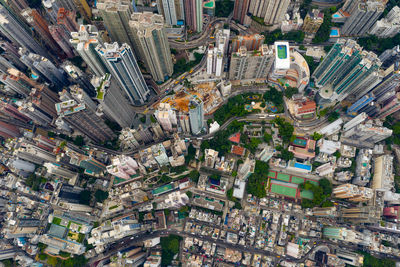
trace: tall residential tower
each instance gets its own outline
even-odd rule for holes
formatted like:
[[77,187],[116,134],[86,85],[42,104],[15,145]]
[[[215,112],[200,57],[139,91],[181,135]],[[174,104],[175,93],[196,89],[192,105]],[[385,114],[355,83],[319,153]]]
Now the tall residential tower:
[[172,75],[173,71],[173,64],[170,49],[164,27],[164,21],[162,16],[148,12],[141,13],[133,13],[129,24],[131,28],[135,44],[135,49],[137,49],[139,59],[143,61],[146,67],[150,72],[155,81],[163,82],[168,77]]
[[150,91],[146,84],[143,76],[131,49],[128,44],[123,44],[120,46],[116,42],[112,44],[105,43],[104,46],[97,45],[96,50],[106,63],[113,77],[118,81],[120,86],[125,92],[132,104],[142,105],[150,98]]

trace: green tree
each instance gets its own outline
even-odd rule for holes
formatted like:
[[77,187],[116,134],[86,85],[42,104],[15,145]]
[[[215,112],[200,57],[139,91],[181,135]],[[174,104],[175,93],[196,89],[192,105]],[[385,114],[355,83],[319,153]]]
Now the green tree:
[[323,136],[323,135],[317,132],[314,132],[313,135],[310,136],[314,139],[313,140],[317,141],[320,140]]
[[73,142],[74,144],[80,147],[84,145],[85,144],[84,142],[84,138],[81,136],[76,136],[74,141]]
[[185,158],[185,160],[186,164],[190,163],[190,161],[195,159],[196,150],[191,143],[188,147],[188,152]]
[[328,120],[329,122],[333,122],[337,120],[340,116],[341,115],[337,112],[335,111],[333,112],[329,115]]
[[179,253],[180,243],[182,239],[180,236],[174,235],[170,235],[167,237],[161,237],[160,239],[160,243],[162,250],[162,261],[161,266],[166,266],[170,265],[172,261],[174,256],[178,253]]
[[107,199],[109,194],[107,193],[109,192],[105,191],[98,189],[97,191],[96,189],[95,195],[96,201],[102,203]]
[[186,191],[186,195],[190,198],[192,198],[193,194],[191,191]]
[[197,183],[200,175],[198,171],[196,170],[192,170],[189,174],[189,178],[195,183]]
[[[222,0],[220,1],[216,1],[215,4],[215,13],[217,17],[228,17],[233,11],[234,6],[234,2],[233,2],[229,0]],[[228,27],[229,29],[229,24]]]
[[278,125],[279,134],[281,137],[284,143],[289,143],[293,134],[294,130],[294,129],[293,125],[288,122],[287,122],[282,118],[278,117],[280,118],[276,118],[273,122]]
[[267,133],[264,133],[264,134],[263,138],[266,143],[270,143],[268,142],[272,141],[272,135]]
[[290,86],[286,88],[285,91],[285,96],[290,99],[290,97],[291,99],[293,95],[298,94],[298,88],[292,87],[291,88]]
[[314,39],[311,41],[316,44],[326,42],[330,38],[330,34],[332,23],[332,14],[337,11],[333,11],[333,9],[325,9],[324,12],[324,19],[322,24],[318,30],[316,34]]

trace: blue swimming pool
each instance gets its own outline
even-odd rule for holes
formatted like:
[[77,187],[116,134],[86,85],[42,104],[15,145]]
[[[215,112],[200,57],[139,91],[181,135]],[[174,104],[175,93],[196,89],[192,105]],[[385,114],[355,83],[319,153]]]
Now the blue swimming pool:
[[310,171],[312,167],[312,166],[299,163],[296,162],[294,165],[294,167]]
[[342,16],[338,14],[333,14],[332,17],[335,18],[341,18]]
[[332,29],[330,35],[333,36],[338,36],[339,34],[338,30],[336,29]]

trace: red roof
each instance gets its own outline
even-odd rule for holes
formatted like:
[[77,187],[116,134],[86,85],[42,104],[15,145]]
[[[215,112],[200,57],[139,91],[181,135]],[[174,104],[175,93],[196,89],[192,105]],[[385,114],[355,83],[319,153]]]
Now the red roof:
[[231,149],[231,153],[241,156],[243,156],[245,151],[245,148],[239,146],[233,145]]
[[228,140],[235,143],[239,144],[240,140],[241,133],[239,132],[234,134],[228,139]]

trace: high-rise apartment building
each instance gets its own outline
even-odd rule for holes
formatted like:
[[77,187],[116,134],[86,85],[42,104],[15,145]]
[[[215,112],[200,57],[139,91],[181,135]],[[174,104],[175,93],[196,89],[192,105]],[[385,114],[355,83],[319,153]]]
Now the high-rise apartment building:
[[121,44],[125,43],[134,48],[134,43],[132,33],[129,26],[129,20],[133,11],[132,1],[128,0],[99,0],[97,3],[97,8],[104,22],[104,26],[105,26],[110,36],[112,41],[117,42],[121,45]]
[[245,24],[245,21],[247,14],[249,6],[251,0],[235,0],[233,15],[233,19],[236,20],[241,24]]
[[34,9],[28,8],[29,9],[24,9],[21,13],[21,14],[29,24],[39,35],[49,49],[51,49],[51,52],[56,54],[60,57],[62,55],[62,51],[56,42],[53,38],[49,30],[48,24],[46,20],[40,15],[38,11]]
[[88,95],[92,97],[96,96],[96,91],[93,85],[91,84],[89,75],[81,70],[81,69],[74,65],[70,62],[68,61],[64,61],[63,64],[62,63],[60,67],[62,67],[65,72],[67,73],[68,77],[72,84],[79,84],[79,85]]
[[69,42],[70,38],[69,34],[68,33],[64,28],[59,25],[53,25],[49,26],[50,35],[51,34],[53,38],[61,48],[65,54],[68,58],[71,58],[75,56],[75,54]]
[[96,49],[97,45],[102,44],[102,41],[99,35],[99,33],[96,27],[92,25],[80,25],[78,32],[71,32],[71,37],[70,42],[75,49],[92,71],[96,76],[103,76],[107,71],[106,65],[102,58],[97,54]]
[[369,188],[363,187],[358,187],[357,185],[351,184],[345,184],[338,186],[333,189],[333,194],[335,198],[344,199],[348,199],[349,201],[362,202],[371,200],[373,198],[374,194],[373,190]]
[[0,136],[4,138],[4,139],[17,137],[21,136],[21,134],[17,127],[11,124],[0,121]]
[[322,24],[324,19],[324,13],[321,11],[317,9],[314,9],[308,13],[304,19],[302,30],[306,33],[309,34],[315,34],[318,30]]
[[379,112],[376,117],[377,118],[383,120],[388,116],[396,112],[396,111],[400,110],[400,92],[397,92],[397,93],[385,101],[384,101],[380,107]]
[[133,36],[135,44],[135,48],[138,52],[139,59],[144,62],[146,67],[150,72],[155,81],[163,82],[168,77],[172,75],[173,71],[173,66],[171,54],[167,36],[166,35],[163,17],[160,15],[154,14],[150,12],[145,12],[141,13],[133,13],[129,23]]
[[375,157],[374,164],[374,173],[371,187],[374,189],[379,189],[387,191],[391,191],[394,187],[394,181],[393,156],[389,155],[383,155],[376,158]]
[[31,34],[18,19],[15,18],[4,6],[0,5],[0,32],[15,44],[25,48],[32,52],[39,54],[43,56],[48,56],[48,54],[44,48],[33,38]]
[[16,69],[11,68],[7,70],[7,73],[9,74],[5,74],[1,76],[1,82],[8,86],[10,90],[24,97],[28,96],[30,93],[32,88],[37,86],[37,83],[33,81],[23,73],[19,71]]
[[259,50],[253,51],[248,51],[245,46],[241,47],[238,52],[232,53],[231,60],[231,64],[229,74],[229,80],[246,80],[248,81],[260,79],[266,79],[271,69],[272,65],[274,61],[274,54],[272,50],[266,45],[262,45]]
[[57,23],[58,25],[62,25],[69,33],[72,32],[74,32],[78,30],[78,26],[75,20],[76,20],[76,16],[75,12],[67,10],[65,8],[61,8],[58,10],[57,17]]
[[178,118],[179,125],[180,131],[186,134],[189,134],[190,132],[190,126],[189,117],[188,115],[183,113],[179,113]]
[[217,47],[214,47],[211,43],[208,48],[207,61],[207,74],[212,75],[212,74],[216,76],[216,77],[220,77],[222,75],[223,69],[223,64],[224,54],[222,50]]
[[286,14],[288,7],[290,3],[290,0],[251,0],[248,11],[252,15],[263,19],[265,24],[270,25],[280,24],[279,23],[284,20],[284,15]]
[[245,46],[248,51],[252,51],[260,49],[261,45],[264,44],[265,36],[263,35],[257,34],[253,34],[255,35],[248,35],[242,36],[244,35],[239,35],[233,38],[232,40],[231,53],[238,52],[240,47]]
[[379,207],[373,206],[361,206],[363,207],[345,208],[340,210],[340,218],[353,223],[377,223],[381,220],[382,211]]
[[390,38],[395,36],[396,34],[400,32],[400,7],[396,6],[394,6],[391,11],[387,14],[385,18],[382,19],[377,21],[372,28],[371,28],[369,33],[372,35],[378,36],[380,38]]
[[125,92],[132,104],[137,104],[142,105],[150,98],[150,91],[146,84],[143,76],[131,49],[128,44],[123,44],[120,46],[116,42],[112,44],[105,43],[104,46],[99,45],[95,48],[98,53],[106,63],[112,75],[118,82],[120,86]]
[[345,12],[349,13],[350,15],[346,20],[341,30],[341,36],[364,36],[370,29],[378,19],[385,9],[386,3],[385,1],[377,0],[369,0],[365,1],[357,0],[347,0],[342,9]]
[[11,101],[3,99],[0,102],[0,112],[3,116],[11,118],[22,122],[27,123],[31,121],[31,119],[23,114],[13,105]]
[[367,113],[371,117],[376,117],[383,118],[388,115],[396,111],[396,103],[398,98],[396,95],[396,91],[400,83],[400,70],[399,61],[387,68],[385,72],[386,75],[381,83],[376,86],[369,92],[364,95],[360,95],[358,100],[350,107],[349,112],[353,111],[358,113],[363,112]]
[[160,104],[154,115],[159,123],[165,131],[170,131],[170,133],[173,129],[173,127],[176,127],[177,123],[177,119],[176,112],[170,108],[172,107],[167,103],[160,103]]
[[187,26],[194,32],[201,32],[203,27],[203,1],[201,0],[184,0],[185,20]]
[[131,106],[130,101],[127,97],[123,89],[118,86],[118,82],[108,74],[101,77],[95,76],[91,81],[96,91],[96,100],[100,103],[97,109],[97,113],[104,113],[106,117],[113,121],[117,122],[121,127],[131,127],[135,116],[135,113]]
[[330,101],[340,101],[347,97],[349,94],[362,95],[367,92],[380,82],[382,78],[379,73],[381,62],[375,53],[371,52],[363,51],[362,47],[357,44],[354,40],[348,39],[349,40],[339,39],[316,69],[313,74],[317,87],[320,88],[319,95],[324,99]]
[[165,18],[165,22],[170,25],[178,25],[178,22],[183,22],[184,18],[184,8],[183,1],[185,0],[157,0],[157,5],[158,13],[164,17]]
[[46,58],[36,54],[30,53],[24,49],[20,48],[21,61],[28,67],[50,83],[58,88],[62,88],[64,86],[68,85],[69,83],[63,70],[56,67],[51,61]]
[[204,110],[203,101],[199,98],[196,96],[192,96],[189,103],[189,113],[190,125],[192,134],[196,135],[200,134],[204,127],[205,127],[204,118]]
[[77,179],[78,175],[79,174],[64,167],[63,167],[59,164],[47,162],[42,165],[45,167],[46,167],[48,173],[53,175],[61,177],[65,179],[70,180],[76,181],[76,177]]
[[127,179],[127,180],[131,179],[131,176],[136,174],[136,170],[139,168],[137,162],[132,158],[128,156],[122,155],[115,157],[111,159],[111,165],[107,166],[107,172],[113,175],[123,179]]
[[364,124],[360,124],[343,133],[342,136],[348,140],[349,142],[353,141],[359,143],[375,144],[391,136],[392,134],[392,130],[382,126],[381,123],[375,123],[372,121],[368,121]]
[[65,121],[73,128],[78,131],[82,133],[92,140],[98,143],[107,141],[112,140],[115,136],[111,129],[97,116],[93,110],[84,103],[78,103],[73,99],[55,104],[57,112],[61,119]]
[[57,0],[42,0],[42,5],[46,13],[48,20],[52,22],[53,24],[57,24],[57,16],[59,8],[63,7],[58,4],[60,3],[57,3]]

